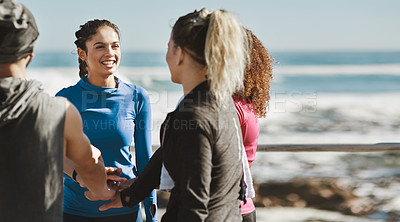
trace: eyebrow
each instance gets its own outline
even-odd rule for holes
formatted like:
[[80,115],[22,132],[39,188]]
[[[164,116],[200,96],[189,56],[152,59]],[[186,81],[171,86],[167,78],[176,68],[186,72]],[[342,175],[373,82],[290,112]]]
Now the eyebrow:
[[[97,42],[92,45],[94,46],[100,44],[106,44],[103,42]],[[111,43],[112,44],[119,43],[117,44],[121,43],[119,41],[116,41]]]

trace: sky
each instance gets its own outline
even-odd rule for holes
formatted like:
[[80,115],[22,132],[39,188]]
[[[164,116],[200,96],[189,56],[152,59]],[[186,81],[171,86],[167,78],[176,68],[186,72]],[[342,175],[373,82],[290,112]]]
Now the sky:
[[246,27],[252,30],[270,51],[400,51],[400,0],[337,0],[333,1],[319,0],[195,0],[107,0],[19,0],[31,10],[35,17],[39,28],[40,35],[35,48],[37,52],[51,52],[66,51],[71,52],[76,50],[74,33],[79,29],[79,25],[96,18],[101,19],[107,19],[119,26],[121,33],[121,47],[122,51],[145,52],[165,52],[171,29],[175,21],[180,17],[196,9],[206,8],[210,10],[217,9],[225,9],[235,14],[241,23]]

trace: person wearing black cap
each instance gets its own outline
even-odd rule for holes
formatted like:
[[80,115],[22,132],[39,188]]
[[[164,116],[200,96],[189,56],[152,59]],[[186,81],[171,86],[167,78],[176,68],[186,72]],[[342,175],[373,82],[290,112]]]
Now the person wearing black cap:
[[34,80],[25,80],[25,70],[33,56],[33,49],[35,41],[39,34],[33,15],[23,4],[10,0],[0,0],[0,173],[3,178],[0,187],[2,194],[0,201],[0,221],[39,222],[49,222],[62,221],[63,181],[63,160],[71,160],[85,185],[91,191],[88,197],[105,200],[110,199],[116,192],[107,187],[105,170],[100,151],[91,145],[88,139],[83,132],[80,115],[74,106],[63,98],[51,97],[41,90],[41,84]]

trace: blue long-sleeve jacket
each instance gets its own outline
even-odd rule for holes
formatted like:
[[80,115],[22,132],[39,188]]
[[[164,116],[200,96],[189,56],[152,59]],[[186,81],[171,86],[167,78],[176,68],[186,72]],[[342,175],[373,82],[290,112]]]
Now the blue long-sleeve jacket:
[[[108,88],[93,86],[87,81],[87,77],[83,77],[76,85],[63,89],[57,93],[57,96],[63,96],[70,100],[70,102],[76,106],[81,115],[83,123],[83,129],[93,145],[101,150],[105,165],[122,168],[122,172],[121,176],[129,179],[133,178],[142,171],[150,158],[152,154],[151,143],[151,113],[149,97],[146,91],[141,87],[123,82],[117,78],[118,82],[118,88]],[[128,214],[138,211],[138,206],[131,208],[126,207],[117,209],[112,209],[102,212],[97,209],[106,201],[90,201],[84,197],[84,193],[87,189],[82,187],[65,174],[64,179],[64,212],[76,215],[90,217],[101,217]],[[154,190],[151,195],[144,200],[145,209],[147,221],[156,221],[156,216],[152,217],[150,213],[150,208],[152,204],[156,204],[156,195]],[[132,156],[130,150],[132,139],[134,140],[136,166],[132,161]]]

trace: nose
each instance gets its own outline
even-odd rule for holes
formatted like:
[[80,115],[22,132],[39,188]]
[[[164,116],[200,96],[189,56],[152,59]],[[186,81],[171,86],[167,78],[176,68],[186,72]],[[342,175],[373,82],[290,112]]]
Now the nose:
[[107,47],[106,48],[106,55],[109,56],[114,56],[115,53],[111,45]]

